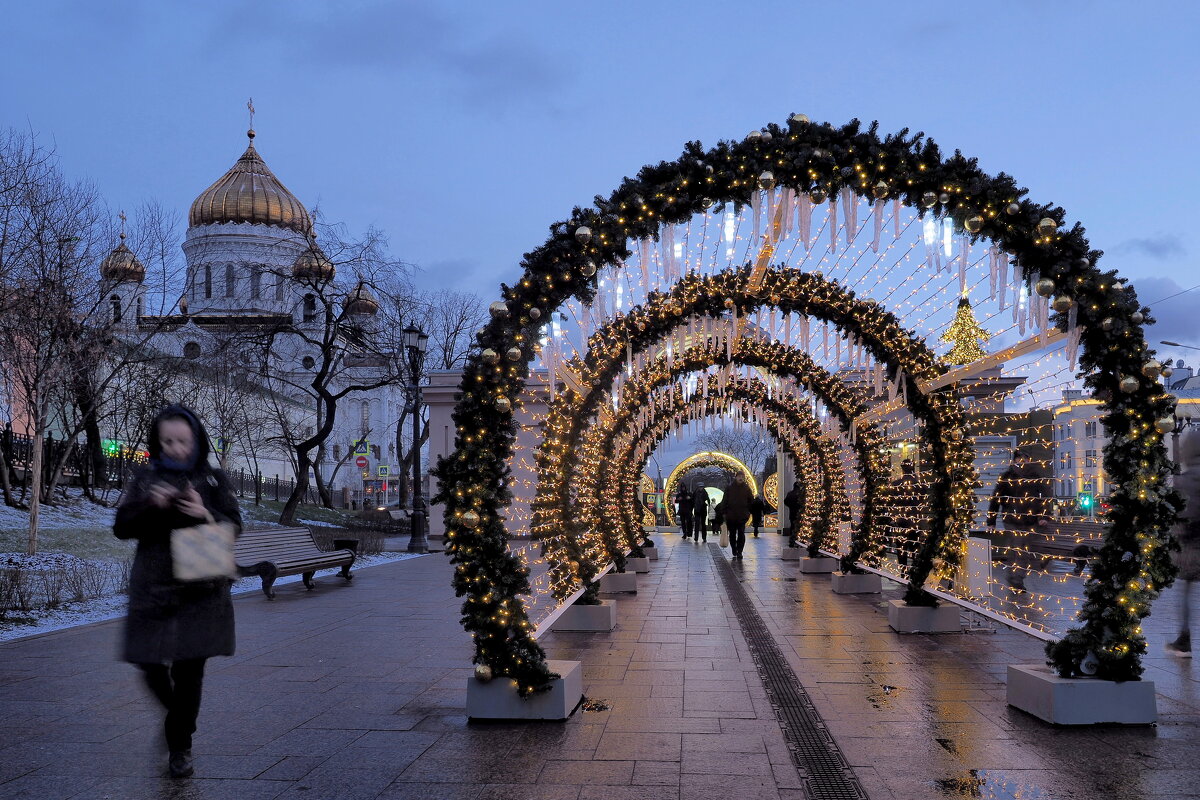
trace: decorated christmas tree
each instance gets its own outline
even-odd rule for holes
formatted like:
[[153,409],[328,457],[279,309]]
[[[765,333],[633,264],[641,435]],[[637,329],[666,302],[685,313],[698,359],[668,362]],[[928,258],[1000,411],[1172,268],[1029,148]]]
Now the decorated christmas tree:
[[948,329],[941,339],[942,343],[949,343],[952,347],[945,357],[946,362],[953,365],[963,365],[971,363],[985,356],[987,351],[981,346],[990,339],[990,334],[977,322],[967,297],[963,296],[959,301],[955,317]]

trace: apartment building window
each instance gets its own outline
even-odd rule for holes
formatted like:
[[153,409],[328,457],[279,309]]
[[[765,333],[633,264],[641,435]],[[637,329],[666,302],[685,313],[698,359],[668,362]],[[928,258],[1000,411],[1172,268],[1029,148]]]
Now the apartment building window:
[[1097,451],[1094,449],[1085,450],[1085,459],[1084,468],[1095,468],[1097,465]]
[[1097,421],[1085,422],[1085,437],[1090,438],[1096,438],[1098,425]]
[[225,297],[230,298],[235,297],[236,282],[235,267],[233,263],[227,263],[225,266]]

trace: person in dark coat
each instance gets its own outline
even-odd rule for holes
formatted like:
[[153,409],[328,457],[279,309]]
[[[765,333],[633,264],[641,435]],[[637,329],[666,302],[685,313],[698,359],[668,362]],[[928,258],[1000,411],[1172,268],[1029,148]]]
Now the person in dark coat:
[[1036,560],[1029,553],[1030,535],[1049,524],[1053,499],[1051,482],[1037,463],[1032,460],[1027,451],[1019,450],[1014,455],[1012,464],[999,478],[989,506],[987,526],[995,528],[998,514],[1003,519],[1005,535],[996,537],[1002,549],[1001,557],[1009,563],[1008,582],[1015,590],[1025,591],[1025,576],[1032,568]]
[[706,541],[709,521],[709,497],[704,486],[700,484],[693,494],[694,539]]
[[171,531],[210,521],[229,522],[241,529],[241,514],[225,474],[209,465],[209,438],[198,417],[186,407],[174,405],[158,413],[147,438],[151,464],[132,475],[117,510],[113,530],[118,538],[138,541],[129,582],[129,608],[124,634],[123,659],[140,667],[147,686],[166,710],[165,727],[171,777],[180,778],[193,774],[191,747],[200,705],[205,662],[209,657],[234,654],[235,628],[229,578],[182,583],[174,579],[170,543]]
[[897,560],[900,565],[907,565],[910,557],[919,548],[923,537],[925,513],[929,507],[928,487],[917,473],[914,462],[906,458],[901,464],[901,478],[891,489],[889,501],[890,511],[888,522]]
[[759,537],[759,530],[763,525],[764,515],[770,507],[761,494],[753,499],[750,506],[750,510],[751,514],[750,523],[753,529],[753,537]]
[[743,475],[737,474],[725,491],[721,504],[725,524],[728,526],[732,558],[742,560],[746,540],[745,527],[751,515],[751,506],[754,496]]
[[1172,533],[1181,546],[1181,552],[1174,557],[1179,571],[1177,577],[1182,582],[1181,595],[1180,633],[1176,639],[1166,645],[1166,652],[1183,657],[1191,657],[1190,624],[1190,597],[1192,584],[1200,578],[1200,430],[1190,429],[1180,441],[1179,466],[1182,471],[1175,480],[1175,488],[1183,494],[1186,505]]
[[785,496],[783,503],[788,511],[789,521],[788,534],[789,538],[788,547],[796,547],[798,528],[800,523],[803,510],[806,504],[806,490],[800,481],[795,481],[792,487]]
[[680,522],[681,531],[683,539],[687,540],[692,537],[694,530],[693,499],[686,487],[681,484],[674,498],[676,513]]

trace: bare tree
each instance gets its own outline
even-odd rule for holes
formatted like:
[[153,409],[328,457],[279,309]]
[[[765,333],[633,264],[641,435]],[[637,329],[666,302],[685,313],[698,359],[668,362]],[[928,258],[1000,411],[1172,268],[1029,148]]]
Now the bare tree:
[[755,426],[749,426],[736,430],[731,424],[710,430],[696,437],[695,442],[698,451],[711,451],[722,452],[735,457],[756,473],[763,469],[768,458],[775,453],[775,443],[773,438],[764,430]]

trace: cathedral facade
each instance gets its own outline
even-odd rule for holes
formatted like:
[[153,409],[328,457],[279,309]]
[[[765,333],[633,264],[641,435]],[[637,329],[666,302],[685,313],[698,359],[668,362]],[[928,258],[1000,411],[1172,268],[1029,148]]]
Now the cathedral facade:
[[[195,407],[214,438],[213,447],[227,469],[261,474],[265,479],[294,477],[294,453],[289,444],[312,435],[320,423],[320,406],[311,388],[312,376],[325,364],[335,365],[330,391],[385,380],[395,369],[393,358],[363,345],[379,316],[380,304],[361,280],[351,289],[318,244],[309,212],[270,170],[256,150],[252,129],[248,146],[233,166],[191,203],[183,249],[186,265],[182,297],[168,315],[148,315],[146,269],[123,240],[100,265],[101,304],[116,335],[152,353],[157,363],[188,377],[175,400]],[[317,465],[327,484],[355,495],[365,490],[373,501],[395,465],[397,431],[405,406],[404,387],[391,380],[378,388],[351,392],[337,403],[334,428]],[[114,439],[120,440],[123,432],[111,429]]]

